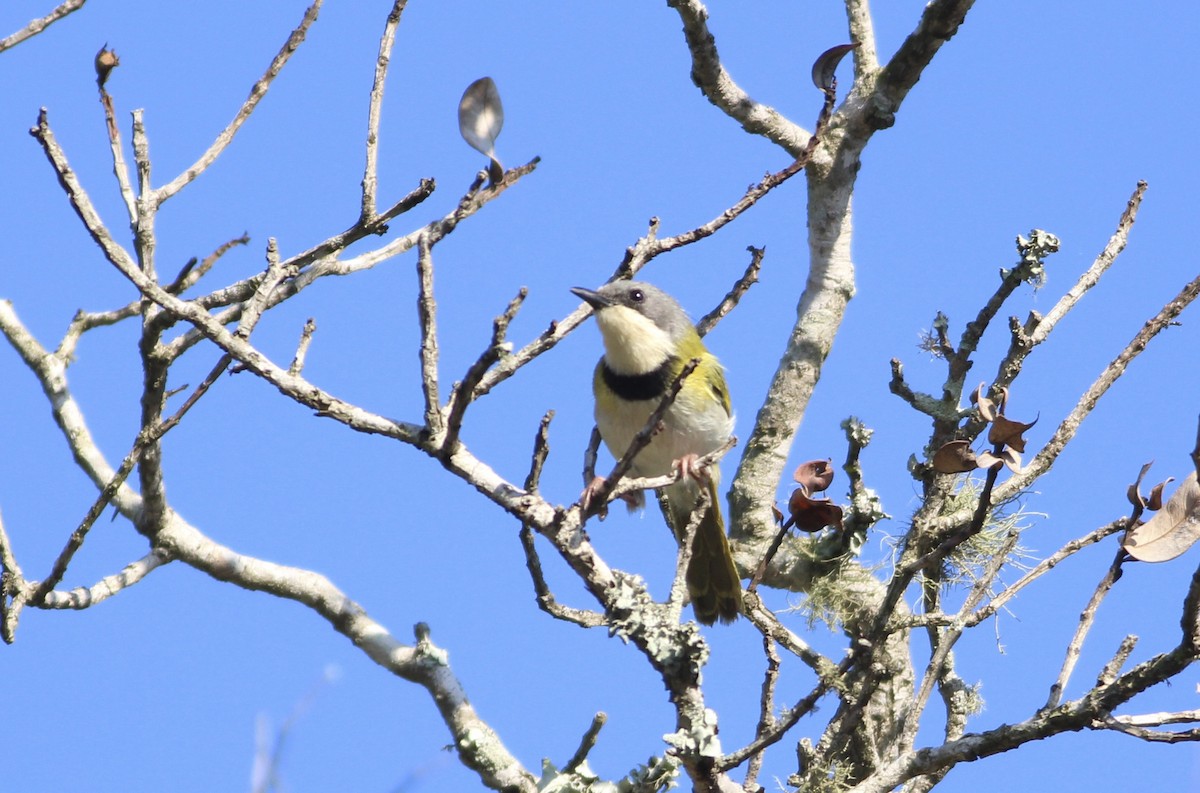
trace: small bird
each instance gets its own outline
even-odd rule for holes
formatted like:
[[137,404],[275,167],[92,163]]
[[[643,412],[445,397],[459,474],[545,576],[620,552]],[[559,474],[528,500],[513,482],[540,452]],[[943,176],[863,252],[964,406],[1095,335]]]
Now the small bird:
[[[631,472],[640,477],[664,476],[679,468],[681,479],[664,489],[671,527],[679,543],[700,498],[700,487],[706,487],[710,503],[696,531],[686,581],[696,619],[705,625],[734,622],[741,610],[740,582],[727,539],[717,497],[719,469],[714,463],[706,472],[697,469],[696,458],[716,450],[729,439],[733,426],[733,414],[722,368],[716,357],[708,351],[682,307],[668,294],[648,283],[618,280],[595,290],[574,287],[571,291],[593,307],[605,350],[594,372],[595,419],[602,439],[615,458],[624,455],[637,432],[643,428],[673,382],[691,359],[699,359],[650,442],[634,459]],[[583,494],[586,502],[591,485]]]

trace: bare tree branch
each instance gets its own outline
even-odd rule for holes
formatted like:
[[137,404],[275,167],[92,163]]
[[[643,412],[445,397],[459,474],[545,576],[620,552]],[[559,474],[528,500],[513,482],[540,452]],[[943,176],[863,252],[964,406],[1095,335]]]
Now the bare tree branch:
[[0,40],[0,53],[40,33],[50,25],[79,9],[85,4],[86,0],[65,0],[46,15],[33,20],[20,30]]
[[794,157],[798,157],[807,144],[810,135],[771,107],[754,101],[731,77],[721,62],[714,37],[707,27],[708,11],[699,0],[669,0],[668,4],[678,12],[692,60],[692,80],[712,103],[740,124],[748,132],[766,137],[782,147]]
[[66,592],[58,591],[47,592],[38,602],[29,604],[44,609],[65,609],[78,610],[88,608],[101,602],[144,579],[148,574],[171,560],[168,555],[158,550],[153,550],[143,557],[129,564],[118,573],[105,578],[88,588],[79,587]]
[[894,114],[940,48],[954,36],[974,3],[974,0],[934,0],[925,5],[919,24],[879,73],[874,91],[873,101],[862,103],[863,112],[867,113],[873,126],[881,129],[892,126]]

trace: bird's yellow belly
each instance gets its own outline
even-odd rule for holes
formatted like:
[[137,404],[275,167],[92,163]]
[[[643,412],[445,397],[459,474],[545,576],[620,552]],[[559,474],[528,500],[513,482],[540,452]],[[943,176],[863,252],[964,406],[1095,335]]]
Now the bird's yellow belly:
[[[720,447],[732,433],[733,419],[718,403],[699,409],[678,400],[665,414],[662,426],[653,436],[649,445],[638,454],[633,465],[633,474],[646,477],[663,475],[671,473],[673,462],[688,455],[704,455]],[[601,436],[612,455],[619,459],[628,449],[637,431],[644,427],[660,400],[633,401],[613,400],[602,409],[598,403],[595,417]]]

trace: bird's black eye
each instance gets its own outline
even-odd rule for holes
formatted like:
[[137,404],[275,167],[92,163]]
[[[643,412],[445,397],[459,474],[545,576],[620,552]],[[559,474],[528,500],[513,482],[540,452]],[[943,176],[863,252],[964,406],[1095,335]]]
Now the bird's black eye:
[[645,295],[642,289],[633,289],[629,294],[631,300],[635,303],[640,303],[644,301]]

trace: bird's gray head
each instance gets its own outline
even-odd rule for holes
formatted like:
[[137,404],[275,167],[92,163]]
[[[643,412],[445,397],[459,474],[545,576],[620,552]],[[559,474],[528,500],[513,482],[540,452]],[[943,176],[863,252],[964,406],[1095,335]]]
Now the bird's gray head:
[[594,308],[598,314],[603,313],[605,308],[624,307],[644,316],[675,339],[695,329],[685,311],[673,297],[652,284],[636,281],[614,281],[595,291],[577,287],[570,290]]
[[678,355],[680,347],[695,334],[695,329],[685,312],[675,299],[651,284],[635,281],[615,281],[595,290],[573,287],[572,292],[593,307],[605,343],[605,360],[614,371],[623,374],[638,374],[655,369],[670,357]]

